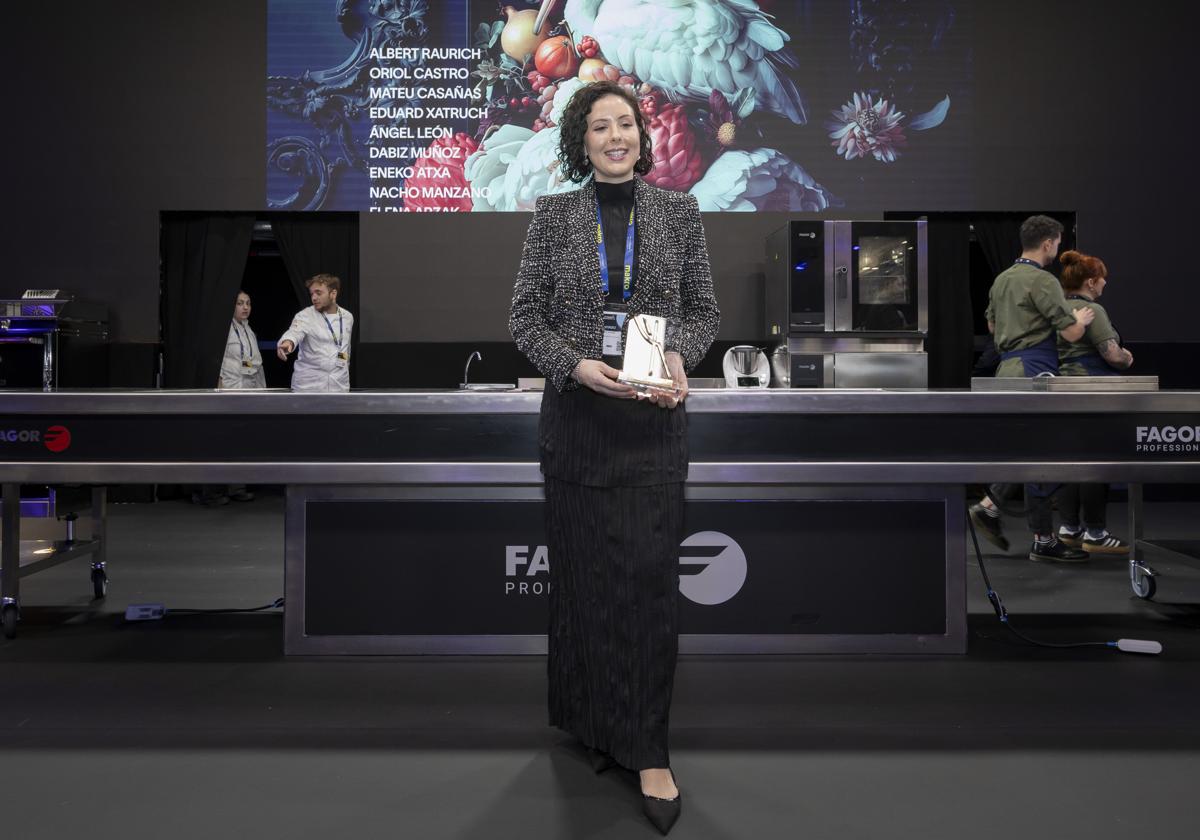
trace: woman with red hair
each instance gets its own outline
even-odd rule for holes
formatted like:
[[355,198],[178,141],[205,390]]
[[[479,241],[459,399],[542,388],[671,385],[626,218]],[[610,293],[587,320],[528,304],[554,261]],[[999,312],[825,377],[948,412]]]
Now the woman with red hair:
[[[1107,282],[1106,264],[1096,257],[1070,250],[1059,255],[1063,269],[1060,279],[1068,305],[1074,309],[1088,306],[1096,315],[1078,341],[1069,342],[1060,337],[1058,341],[1060,376],[1115,376],[1132,366],[1132,353],[1120,346],[1120,338],[1104,308],[1097,302]],[[1066,484],[1057,492],[1057,504],[1063,522],[1059,530],[1059,540],[1074,547],[1079,547],[1091,554],[1128,555],[1129,544],[1110,534],[1106,529],[1107,484]]]
[[1095,318],[1078,341],[1068,342],[1059,336],[1058,343],[1060,375],[1116,375],[1132,366],[1132,354],[1120,346],[1120,338],[1103,306],[1097,303],[1107,282],[1107,268],[1099,258],[1068,249],[1059,256],[1063,269],[1060,280],[1069,306],[1073,309],[1089,306],[1095,313]]

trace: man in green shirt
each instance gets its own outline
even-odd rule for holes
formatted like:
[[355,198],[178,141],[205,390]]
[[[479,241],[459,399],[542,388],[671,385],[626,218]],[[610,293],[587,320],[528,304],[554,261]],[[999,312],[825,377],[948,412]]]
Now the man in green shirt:
[[1034,216],[1024,222],[1021,229],[1023,252],[1013,265],[998,275],[990,291],[986,318],[1002,360],[996,375],[1000,377],[1019,377],[1034,376],[1044,372],[1058,374],[1057,336],[1068,342],[1080,341],[1095,312],[1089,307],[1072,308],[1068,304],[1059,281],[1044,268],[1055,260],[1061,243],[1062,225],[1047,216]]
[[[1036,215],[1024,220],[1020,230],[1022,253],[1015,264],[998,275],[990,292],[986,316],[1001,362],[996,374],[1000,377],[1028,377],[1058,373],[1058,337],[1070,343],[1080,340],[1095,315],[1090,307],[1073,308],[1068,305],[1058,280],[1044,268],[1053,262],[1061,245],[1062,225],[1051,217]],[[1053,526],[1050,496],[1054,489],[1053,485],[1025,484],[1026,518],[1035,538],[1029,556],[1034,561],[1079,562],[1089,559],[1087,552],[1065,545],[1057,539]],[[1005,496],[1003,485],[993,485],[988,495],[970,509],[971,518],[989,540],[1007,550],[1008,542],[1002,532],[998,510],[992,498]]]

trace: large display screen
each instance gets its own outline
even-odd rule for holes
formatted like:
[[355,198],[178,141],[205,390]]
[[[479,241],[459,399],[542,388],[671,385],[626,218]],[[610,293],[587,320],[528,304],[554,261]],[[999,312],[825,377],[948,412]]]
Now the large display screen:
[[569,97],[588,82],[609,79],[629,88],[645,117],[657,162],[644,180],[661,188],[690,192],[705,211],[854,212],[927,206],[969,206],[972,35],[969,3],[944,0],[548,0],[504,4],[482,0],[269,0],[267,76],[267,205],[275,209],[395,212],[528,211],[540,195],[579,187],[564,179],[558,159],[559,121]]

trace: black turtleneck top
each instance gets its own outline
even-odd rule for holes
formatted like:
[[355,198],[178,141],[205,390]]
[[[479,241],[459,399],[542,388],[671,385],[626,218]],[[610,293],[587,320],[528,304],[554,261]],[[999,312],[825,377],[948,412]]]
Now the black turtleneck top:
[[[635,179],[631,178],[627,181],[619,183],[595,182],[596,193],[599,204],[609,271],[610,288],[607,302],[611,304],[623,304],[623,283],[626,236],[630,211],[634,206],[634,189]],[[640,237],[635,229],[634,267],[631,276],[631,290],[636,288],[638,241]]]

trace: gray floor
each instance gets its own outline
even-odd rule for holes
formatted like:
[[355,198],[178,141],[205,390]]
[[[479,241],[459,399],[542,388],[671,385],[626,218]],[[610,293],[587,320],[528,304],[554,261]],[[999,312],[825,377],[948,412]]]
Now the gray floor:
[[[657,836],[637,811],[634,779],[618,771],[595,778],[572,742],[545,726],[543,658],[284,659],[279,614],[173,615],[157,623],[125,624],[119,614],[130,602],[163,601],[171,607],[253,607],[282,595],[282,500],[277,497],[209,511],[178,502],[114,507],[111,522],[110,595],[100,607],[91,602],[85,560],[68,563],[23,581],[25,614],[18,640],[0,643],[0,833],[21,838],[166,836],[205,837],[633,838]],[[889,659],[862,657],[694,657],[680,661],[672,723],[674,762],[686,804],[673,838],[952,838],[1193,836],[1200,771],[1200,636],[1200,572],[1166,566],[1158,604],[1133,600],[1120,561],[1098,561],[1085,568],[1047,568],[1012,557],[987,556],[994,583],[1025,632],[1060,641],[1138,637],[1163,641],[1162,657],[1140,658],[1098,649],[1047,650],[1024,647],[1003,634],[983,599],[978,572],[971,564],[972,638],[967,657]],[[1150,505],[1147,532],[1164,538],[1196,536],[1197,505]]]

